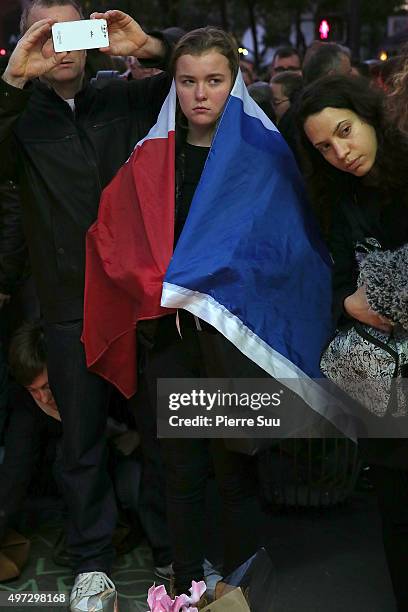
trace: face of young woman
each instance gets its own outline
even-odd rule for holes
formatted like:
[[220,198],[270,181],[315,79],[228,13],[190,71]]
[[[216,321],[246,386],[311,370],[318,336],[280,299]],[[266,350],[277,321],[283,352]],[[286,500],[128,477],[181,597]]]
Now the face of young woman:
[[219,117],[232,87],[232,75],[227,58],[216,50],[212,50],[199,56],[183,55],[177,60],[175,77],[178,100],[182,111],[187,119],[190,129],[195,129],[201,132],[212,132]]
[[365,122],[351,110],[328,107],[322,111],[308,117],[304,125],[305,133],[310,141],[329,163],[339,170],[350,173],[357,177],[363,177],[371,170],[375,162],[377,151],[377,140],[374,128]]

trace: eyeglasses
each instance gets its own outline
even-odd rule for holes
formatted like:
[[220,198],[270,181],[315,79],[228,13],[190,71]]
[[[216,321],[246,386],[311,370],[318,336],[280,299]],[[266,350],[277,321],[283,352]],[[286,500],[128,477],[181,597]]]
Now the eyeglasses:
[[289,99],[289,98],[278,99],[274,99],[273,97],[272,102],[273,106],[278,106],[282,103],[290,100]]

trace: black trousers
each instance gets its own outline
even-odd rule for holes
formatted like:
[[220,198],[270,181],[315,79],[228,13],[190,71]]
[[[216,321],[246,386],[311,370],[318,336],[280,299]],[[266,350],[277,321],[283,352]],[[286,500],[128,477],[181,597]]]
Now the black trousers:
[[408,470],[403,470],[377,465],[371,465],[370,470],[373,483],[377,493],[383,528],[383,541],[389,570],[397,605],[398,612],[408,612],[408,585],[407,574],[408,552]]
[[[224,554],[224,575],[226,575],[255,553],[259,545],[260,508],[258,500],[253,458],[228,451],[221,439],[163,439],[162,443],[167,471],[167,511],[169,530],[172,545],[175,576],[175,587],[178,592],[188,592],[192,580],[200,580],[203,576],[202,566],[205,553],[205,497],[210,461],[213,463],[218,489],[221,495],[222,507],[221,523]],[[144,375],[152,405],[156,406],[156,393],[157,379],[163,377],[186,378],[205,376],[205,365],[197,334],[206,332],[198,332],[191,327],[182,327],[182,338],[178,335],[173,317],[166,317],[166,321],[160,323],[155,346],[147,355]]]
[[206,487],[210,459],[213,465],[218,489],[222,501],[221,522],[221,529],[223,548],[223,575],[226,576],[254,554],[259,545],[257,512],[258,508],[253,467],[251,458],[227,450],[222,439],[203,440],[199,439],[165,439],[163,443],[167,468],[168,487],[167,496],[168,518],[173,549],[177,592],[188,592],[192,580],[200,580],[203,576],[202,566],[205,554],[205,530],[206,514],[205,507]]
[[140,495],[138,507],[138,516],[142,528],[152,550],[154,566],[166,566],[172,562],[172,555],[168,530],[165,499],[166,487],[165,468],[160,445],[157,435],[156,417],[151,404],[142,375],[139,380],[139,389],[137,394],[129,401],[140,437],[142,468]]
[[74,556],[76,573],[94,571],[110,572],[114,554],[112,543],[112,535],[116,525],[117,511],[113,488],[107,469],[106,427],[109,390],[105,381],[87,370],[83,346],[80,340],[82,331],[82,320],[63,323],[46,323],[45,328],[48,354],[47,363],[50,386],[56,400],[61,416],[63,429],[61,486],[68,513],[67,538],[68,549]]

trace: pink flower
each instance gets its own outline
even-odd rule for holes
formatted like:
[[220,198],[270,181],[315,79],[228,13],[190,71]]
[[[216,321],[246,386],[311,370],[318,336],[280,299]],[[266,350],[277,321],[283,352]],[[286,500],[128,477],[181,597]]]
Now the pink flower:
[[193,604],[198,603],[201,597],[206,590],[206,585],[204,581],[197,582],[193,580],[192,585],[190,589],[190,597],[188,597],[188,602],[189,604]]
[[190,612],[191,609],[189,605],[189,599],[187,595],[183,594],[181,595],[176,597],[172,603],[172,605],[170,609],[169,608],[169,612],[185,612],[188,608],[189,612]]
[[184,594],[177,596],[173,601],[166,592],[166,588],[162,585],[156,587],[155,584],[149,589],[148,594],[147,602],[150,608],[149,612],[198,612],[197,607],[192,607],[189,605],[197,603],[206,589],[205,581],[198,582],[192,581],[192,585],[190,589],[190,596]]
[[171,612],[172,601],[170,597],[167,593],[164,584],[156,587],[154,583],[150,589],[149,588],[147,602],[150,608],[150,612]]

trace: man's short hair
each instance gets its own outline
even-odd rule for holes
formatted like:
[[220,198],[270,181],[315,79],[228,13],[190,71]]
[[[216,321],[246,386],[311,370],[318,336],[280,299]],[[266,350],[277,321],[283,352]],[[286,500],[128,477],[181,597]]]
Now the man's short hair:
[[303,86],[303,79],[301,75],[288,71],[286,72],[280,73],[274,76],[270,80],[270,84],[274,83],[282,85],[282,90],[285,96],[293,103],[297,95],[301,90]]
[[35,321],[31,322],[26,322],[20,326],[14,334],[11,341],[9,351],[9,365],[11,372],[17,383],[23,386],[28,386],[43,372],[46,367],[46,345],[43,327],[40,321]]
[[248,91],[250,95],[258,104],[265,103],[271,103],[272,95],[271,89],[268,84],[262,81],[258,81],[248,86]]
[[349,54],[346,48],[336,43],[322,43],[321,45],[317,46],[311,54],[306,53],[305,59],[303,65],[303,76],[305,84],[306,85],[324,76],[338,73],[342,60],[345,56],[349,58]]
[[76,9],[82,19],[84,16],[83,10],[79,0],[31,0],[25,7],[23,10],[20,21],[20,31],[21,35],[25,34],[28,28],[28,21],[29,15],[31,11],[34,7],[49,8],[57,6],[71,6]]
[[287,58],[292,56],[295,55],[299,58],[299,62],[301,63],[301,59],[300,54],[297,50],[297,49],[291,46],[282,46],[277,48],[273,56],[272,63],[272,67],[274,64],[276,59],[281,58]]

